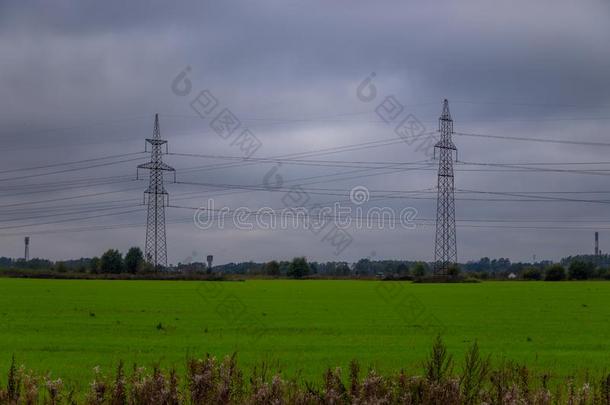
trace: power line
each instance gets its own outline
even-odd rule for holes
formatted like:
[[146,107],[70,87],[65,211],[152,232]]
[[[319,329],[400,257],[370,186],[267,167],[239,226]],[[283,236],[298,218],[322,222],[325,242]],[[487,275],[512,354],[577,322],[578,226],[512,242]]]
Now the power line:
[[[14,135],[11,137],[18,138],[22,138],[29,135],[36,134],[55,132],[60,132],[71,131],[76,129],[91,128],[89,127],[104,126],[113,125],[124,122],[129,121],[146,118],[148,116],[142,115],[138,115],[119,119],[109,120],[105,120],[92,123],[78,124],[71,126],[67,127],[53,128],[42,129],[33,131],[22,132]],[[4,134],[1,136],[6,139],[11,136]]]
[[[320,149],[304,152],[293,153],[268,157],[267,159],[292,158],[303,157],[320,156],[329,154],[350,152],[358,150],[368,149],[393,145],[403,143],[405,139],[398,139],[394,137],[385,139],[354,144]],[[232,163],[211,164],[203,166],[197,168],[189,169],[190,171],[201,170],[212,170],[253,165],[259,163],[256,161],[248,161],[247,158],[244,162]],[[417,136],[413,136],[412,139],[416,139],[421,137],[428,136],[433,133],[426,133]]]
[[[597,226],[578,227],[558,226],[522,225],[477,225],[461,224],[460,227],[469,228],[491,228],[508,229],[512,228],[517,229],[538,229],[542,230],[551,229],[565,229],[582,230],[597,229]],[[267,209],[267,206],[265,212],[240,209],[239,213],[245,217],[259,217],[272,216],[293,219],[298,217],[291,208],[273,209]],[[300,212],[300,218],[307,219],[327,220],[342,221],[344,224],[346,219],[363,222],[367,221],[367,216],[339,215],[320,215],[316,214],[312,215],[306,212]],[[233,215],[237,213],[237,210],[225,209],[212,209],[201,207],[195,207],[175,205],[169,206],[174,208],[198,211],[210,211],[219,218],[223,215]],[[410,222],[434,225],[436,220],[433,218],[413,218]],[[373,221],[388,224],[396,224],[399,220],[395,218],[378,217]],[[480,220],[472,219],[460,220],[456,219],[456,222],[486,222],[486,219]],[[507,220],[489,221],[492,222],[512,222]],[[610,227],[600,228],[601,229],[610,229]]]
[[[550,201],[580,202],[583,203],[597,203],[606,204],[610,203],[610,200],[599,200],[583,199],[579,199],[559,197],[536,196],[537,198]],[[524,197],[528,198],[532,195],[530,194],[511,193],[505,192],[483,191],[468,190],[460,190],[472,193],[482,194],[497,195],[509,196],[520,197]]]
[[585,141],[565,140],[549,138],[540,138],[522,137],[508,136],[488,134],[482,134],[459,132],[454,132],[455,135],[473,137],[507,140],[546,143],[566,144],[571,145],[596,146],[601,146],[606,147],[610,146],[610,143],[601,142]]
[[29,171],[62,166],[93,162],[96,161],[104,160],[121,157],[131,156],[146,153],[144,152],[132,152],[134,153],[117,154],[94,158],[90,158],[76,161],[64,162],[57,163],[37,166],[21,168],[11,169],[0,171],[0,174],[22,171]]
[[116,203],[133,202],[142,202],[142,198],[124,198],[126,199],[99,201],[86,201],[73,204],[66,204],[59,206],[33,206],[15,209],[7,210],[4,209],[0,210],[0,216],[25,214],[30,213],[39,213],[42,209],[46,212],[53,212],[77,209],[84,207],[106,207]]
[[[135,223],[127,223],[100,225],[86,226],[58,229],[34,231],[36,230],[29,230],[21,232],[7,233],[0,234],[0,237],[7,237],[18,236],[26,234],[35,235],[74,233],[133,228],[143,228],[144,224],[139,222]],[[477,225],[461,224],[461,222],[474,221],[488,221],[488,219],[477,220],[471,219],[467,219],[461,220],[457,219],[457,228],[504,229],[515,229],[548,230],[565,230],[578,231],[603,230],[610,230],[610,226],[606,227],[601,226],[581,227],[557,226],[550,227],[548,226],[517,226],[495,225]],[[167,224],[186,224],[194,222],[191,215],[187,218],[167,221]],[[432,226],[434,219],[428,219],[414,219],[413,222],[429,222]],[[182,207],[191,210],[198,210],[201,208],[193,207]],[[491,220],[491,222],[503,221],[505,220]],[[418,228],[425,227],[422,223]],[[561,218],[556,221],[563,221]]]
[[465,104],[490,105],[502,105],[532,107],[554,107],[577,108],[598,108],[605,109],[610,108],[610,105],[598,104],[576,104],[554,103],[541,103],[521,102],[499,101],[482,101],[460,100],[452,100],[452,103]]
[[144,158],[134,158],[130,159],[126,159],[113,162],[108,162],[102,163],[81,167],[65,169],[54,171],[35,174],[25,175],[16,177],[8,178],[0,178],[0,182],[5,181],[21,180],[22,179],[38,177],[71,172],[88,169],[107,166],[140,160]]
[[[411,162],[401,161],[391,161],[333,160],[303,159],[295,158],[276,158],[270,157],[254,158],[252,157],[246,158],[238,156],[224,155],[201,154],[187,153],[177,153],[173,152],[168,154],[169,155],[210,159],[234,160],[246,162],[275,163],[289,163],[336,164],[353,164],[376,165],[411,165],[425,163],[432,163],[432,160],[423,160]],[[580,162],[513,162],[495,163],[506,165],[570,165],[597,165],[610,164],[610,161],[584,161]],[[466,164],[486,164],[484,163],[473,163],[460,161],[459,163]]]
[[[42,230],[38,231],[32,230],[21,232],[8,233],[0,234],[0,237],[9,237],[22,235],[26,234],[31,235],[39,235],[54,234],[86,232],[93,231],[108,230],[130,228],[142,228],[146,226],[142,223],[137,221],[137,223],[117,224],[88,226],[67,228],[62,229]],[[167,224],[192,223],[192,217],[189,218],[180,220],[166,221]]]
[[33,205],[48,202],[53,202],[69,200],[73,199],[93,197],[103,195],[118,193],[129,191],[133,191],[133,189],[129,188],[131,189],[126,189],[110,191],[93,193],[84,194],[75,196],[65,197],[52,199],[23,202],[15,203],[0,205],[0,208],[20,206],[27,205]]
[[126,205],[107,207],[101,207],[91,208],[79,210],[72,210],[68,212],[62,213],[57,213],[51,214],[47,213],[40,215],[30,215],[22,217],[12,218],[5,220],[0,220],[0,223],[4,223],[11,222],[27,220],[53,217],[69,215],[80,214],[94,212],[108,211],[113,210],[136,206],[140,206],[143,204],[130,204]]
[[[530,191],[522,192],[496,192],[475,190],[459,189],[455,190],[460,193],[471,193],[521,197],[517,199],[485,199],[459,198],[460,200],[471,201],[534,202],[541,202],[545,201],[554,202],[560,201],[569,202],[599,203],[604,204],[610,202],[610,200],[576,199],[572,198],[555,197],[541,194],[562,194],[562,191],[554,192],[555,191],[537,192]],[[282,187],[269,188],[262,185],[243,185],[239,184],[184,182],[180,181],[175,184],[196,185],[214,188],[218,188],[234,190],[257,191],[284,192],[290,192],[292,188]],[[300,190],[309,194],[316,195],[342,196],[349,195],[350,189],[328,188],[301,187],[310,184],[315,184],[320,182],[313,182],[311,183],[300,183]],[[414,190],[390,190],[384,189],[380,190],[372,189],[368,189],[370,193],[414,194],[431,193],[430,189]],[[432,198],[399,195],[401,196],[381,196],[384,198],[407,199],[434,199]],[[583,193],[574,191],[564,193]],[[604,193],[610,193],[610,191],[605,191]],[[364,176],[358,176],[359,179]]]
[[581,174],[603,176],[608,176],[610,169],[603,169],[587,170],[552,168],[541,167],[531,166],[522,166],[518,164],[490,163],[488,162],[460,162],[461,164],[468,165],[490,167],[508,169],[514,169],[532,172],[562,173]]
[[[381,119],[361,119],[357,120],[351,119],[337,119],[332,116],[315,118],[297,118],[289,117],[285,118],[277,117],[248,117],[240,116],[240,121],[254,123],[273,124],[307,124],[316,123],[339,124],[364,124],[387,125],[387,122]],[[542,122],[546,121],[550,122],[559,121],[586,121],[609,120],[610,116],[566,117],[557,117],[533,118],[535,117],[499,118],[484,119],[479,118],[469,119],[463,119],[462,122]],[[197,115],[163,114],[164,117],[177,118],[202,119]],[[351,115],[372,115],[375,111],[367,111],[369,112],[355,113]],[[419,122],[434,123],[436,120],[422,120]]]
[[67,222],[79,221],[84,220],[97,218],[110,216],[115,215],[121,215],[130,213],[141,212],[141,208],[136,210],[129,210],[121,212],[113,213],[101,214],[76,218],[72,218],[55,221],[44,222],[40,223],[23,225],[16,225],[0,227],[0,230],[11,229],[27,228],[28,227],[55,224]]
[[64,180],[51,182],[37,183],[13,184],[8,184],[0,185],[0,190],[5,192],[14,191],[20,191],[29,189],[33,189],[37,190],[43,188],[57,189],[57,187],[68,186],[74,186],[82,184],[88,185],[89,184],[93,184],[102,183],[108,181],[123,180],[127,179],[132,180],[136,180],[133,175],[115,175],[111,176],[77,178],[69,180]]
[[0,198],[13,197],[22,195],[26,195],[42,193],[46,193],[50,191],[56,192],[58,191],[62,191],[87,188],[116,184],[138,181],[137,179],[126,179],[124,180],[107,181],[99,182],[92,182],[84,184],[80,184],[71,186],[55,188],[50,189],[48,188],[36,190],[27,191],[16,193],[11,193],[10,195],[6,195],[0,196]]

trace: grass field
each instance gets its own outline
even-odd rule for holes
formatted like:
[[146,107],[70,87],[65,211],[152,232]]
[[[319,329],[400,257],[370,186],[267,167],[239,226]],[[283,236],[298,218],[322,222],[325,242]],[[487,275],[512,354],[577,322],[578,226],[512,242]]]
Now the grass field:
[[435,335],[441,331],[449,348],[459,360],[465,349],[477,338],[483,352],[524,362],[535,369],[548,369],[560,376],[587,369],[595,372],[608,369],[610,349],[610,282],[491,282],[476,284],[421,284],[363,281],[285,281],[207,282],[37,280],[1,278],[0,283],[0,364],[2,375],[6,374],[11,355],[15,354],[19,363],[41,372],[49,371],[79,387],[91,380],[93,367],[99,365],[110,374],[119,360],[149,366],[158,361],[164,366],[183,368],[187,356],[201,356],[207,352],[221,356],[237,351],[240,364],[247,368],[263,360],[284,373],[318,380],[326,366],[345,366],[355,357],[364,365],[373,365],[382,371],[413,369],[426,354]]

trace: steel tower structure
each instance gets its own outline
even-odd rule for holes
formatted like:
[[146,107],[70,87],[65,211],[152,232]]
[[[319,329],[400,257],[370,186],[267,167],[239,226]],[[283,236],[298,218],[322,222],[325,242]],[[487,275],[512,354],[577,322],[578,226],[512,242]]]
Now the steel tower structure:
[[24,257],[25,261],[29,261],[29,253],[30,237],[28,236],[27,235],[24,239],[25,248],[24,253]]
[[454,150],[457,158],[457,149],[451,139],[453,131],[453,121],[450,114],[448,100],[444,99],[442,113],[439,119],[439,124],[440,140],[435,145],[435,152],[438,147],[439,153],[437,204],[435,254],[434,271],[436,275],[446,275],[450,266],[457,263],[457,249],[455,215],[454,182],[453,157]]
[[167,266],[167,252],[165,218],[165,206],[169,196],[164,187],[164,171],[171,171],[175,173],[175,169],[162,161],[163,152],[162,148],[164,144],[167,150],[167,141],[162,139],[161,140],[158,114],[155,114],[154,130],[152,138],[147,138],[146,142],[151,145],[151,158],[150,162],[138,165],[138,169],[148,169],[150,174],[149,177],[149,185],[145,193],[148,197],[147,225],[146,232],[145,259],[157,269]]

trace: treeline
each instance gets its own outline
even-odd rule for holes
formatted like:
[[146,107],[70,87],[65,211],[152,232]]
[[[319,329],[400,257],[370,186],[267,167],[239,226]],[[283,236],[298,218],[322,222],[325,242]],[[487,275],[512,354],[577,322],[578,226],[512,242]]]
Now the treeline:
[[0,268],[10,268],[33,269],[47,269],[53,267],[53,262],[49,261],[50,260],[36,258],[26,261],[24,258],[16,259],[5,257],[0,257]]
[[[432,274],[433,264],[422,261],[400,260],[373,260],[364,258],[354,263],[342,261],[319,262],[315,261],[308,262],[304,272],[306,276],[363,277],[398,278],[409,277],[422,277]],[[547,261],[536,263],[513,263],[507,258],[492,259],[485,257],[477,261],[472,261],[458,265],[450,269],[454,276],[459,274],[484,279],[504,279],[511,273],[519,274],[528,268],[535,268],[542,271],[553,262]],[[290,271],[291,261],[273,261],[265,263],[250,262],[232,263],[214,266],[213,272],[223,274],[250,275],[260,275],[278,277],[290,277],[295,273]],[[206,269],[206,263],[195,262],[186,264],[179,263],[175,269],[180,271]],[[295,274],[301,275],[302,271]]]
[[[373,277],[385,279],[417,279],[432,275],[433,267],[431,263],[412,261],[400,261],[392,260],[372,261],[368,259],[362,259],[355,263],[339,262],[309,262],[302,256],[289,261],[272,261],[265,263],[246,262],[242,263],[232,263],[214,267],[212,272],[220,274],[234,274],[248,276],[262,276],[295,278],[314,277]],[[476,262],[470,262],[451,267],[449,271],[449,276],[483,280],[540,280],[551,281],[574,280],[610,280],[610,268],[598,265],[589,256],[576,256],[563,259],[560,263],[545,261],[534,263],[511,263],[509,259],[504,258],[496,259],[483,258]]]
[[144,260],[144,255],[139,247],[132,247],[124,255],[116,249],[108,249],[101,257],[85,258],[54,262],[44,259],[37,258],[26,261],[23,259],[13,259],[4,257],[0,257],[0,268],[9,269],[42,270],[60,273],[68,273],[113,274],[129,273],[133,274],[154,272],[155,270],[151,265]]
[[[226,264],[214,266],[212,272],[219,274],[230,274],[248,276],[264,276],[277,277],[300,278],[311,276],[330,277],[391,277],[398,278],[412,276],[422,276],[431,272],[431,267],[425,262],[387,260],[377,261],[372,261],[368,259],[362,259],[355,263],[341,262],[310,262],[304,257],[297,257],[289,261],[278,261],[274,260],[264,263],[247,262]],[[178,264],[176,270],[180,271],[199,270],[206,268],[204,263],[190,263],[188,264]]]
[[495,259],[483,258],[477,262],[470,262],[463,266],[464,271],[472,277],[487,279],[510,279],[555,281],[570,280],[610,280],[610,258],[606,255],[597,256],[591,255],[580,255],[563,258],[558,264],[550,261],[543,261],[535,263],[512,263],[507,259]]
[[546,269],[542,270],[535,268],[526,268],[520,275],[523,280],[542,280],[551,281],[574,280],[610,280],[610,269],[596,266],[594,263],[580,260],[573,260],[565,267],[561,264],[555,264],[549,265]]
[[[424,279],[433,274],[433,264],[420,261],[380,260],[361,259],[354,263],[342,261],[317,262],[308,260],[304,257],[297,257],[289,261],[278,261],[274,260],[264,263],[251,262],[231,263],[215,266],[210,269],[207,264],[202,262],[182,263],[163,269],[156,269],[146,261],[140,248],[132,247],[124,255],[116,249],[110,249],[98,257],[53,262],[43,259],[26,260],[0,257],[0,268],[5,270],[4,274],[11,275],[6,270],[21,271],[32,277],[43,271],[50,274],[86,274],[91,277],[98,275],[142,275],[159,274],[179,276],[183,274],[186,278],[209,276],[221,277],[230,276],[289,278],[322,278],[326,277],[349,278],[370,278],[403,280]],[[449,276],[465,279],[492,280],[543,280],[550,281],[573,280],[610,280],[610,267],[606,265],[610,260],[608,256],[579,255],[566,257],[558,263],[547,261],[532,263],[513,263],[507,258],[491,259],[487,257],[454,266],[449,269]]]

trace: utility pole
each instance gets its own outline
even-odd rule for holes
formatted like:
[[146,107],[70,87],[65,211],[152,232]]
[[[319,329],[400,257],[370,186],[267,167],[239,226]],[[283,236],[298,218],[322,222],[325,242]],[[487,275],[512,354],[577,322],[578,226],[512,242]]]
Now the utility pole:
[[163,153],[162,146],[165,145],[167,154],[167,141],[162,139],[161,140],[158,114],[155,114],[154,130],[152,138],[146,139],[147,144],[151,144],[151,158],[150,162],[138,165],[138,169],[149,169],[149,186],[144,193],[148,196],[147,224],[146,233],[145,256],[147,262],[153,265],[156,270],[167,266],[167,251],[165,217],[165,210],[166,200],[169,201],[169,196],[164,187],[164,182],[163,171],[169,171],[174,172],[175,177],[175,169],[163,162],[162,157]]
[[439,164],[438,168],[437,193],[436,236],[435,243],[435,256],[434,271],[435,275],[446,275],[450,266],[457,263],[457,249],[455,215],[454,181],[453,158],[453,151],[455,151],[457,156],[457,149],[451,140],[451,136],[453,132],[453,121],[450,114],[448,100],[444,99],[442,113],[439,119],[439,124],[440,140],[436,144],[434,150],[439,149]]

